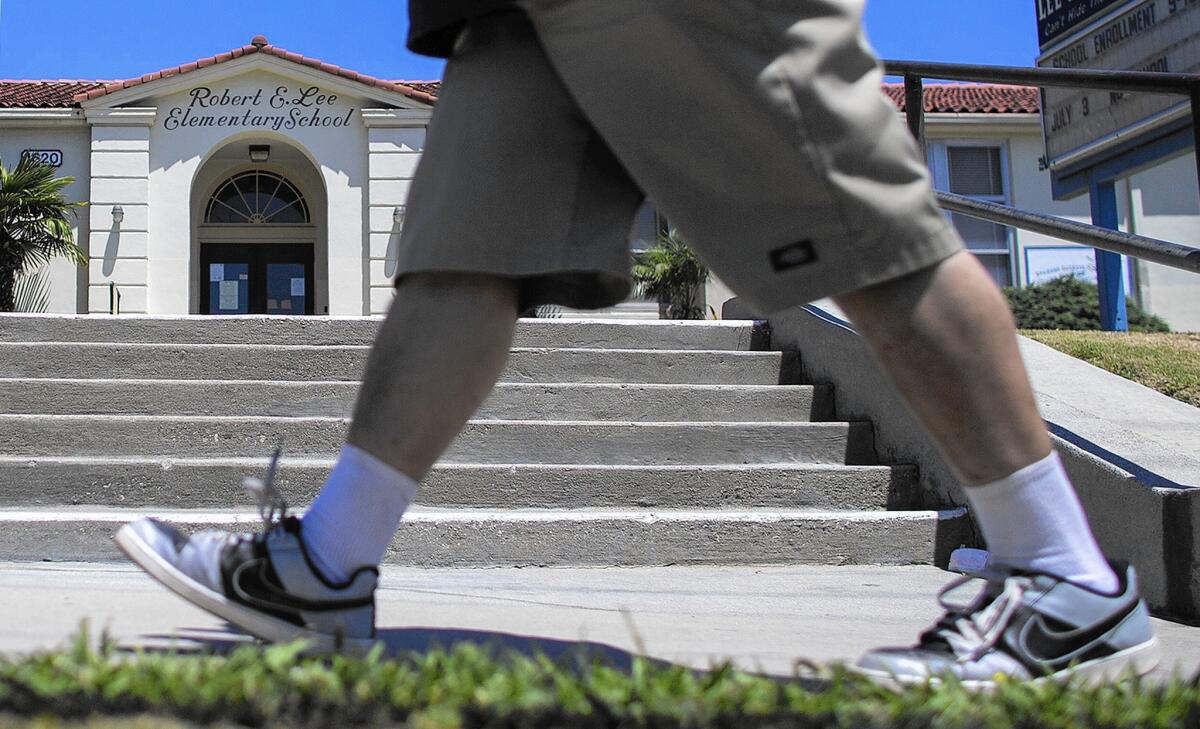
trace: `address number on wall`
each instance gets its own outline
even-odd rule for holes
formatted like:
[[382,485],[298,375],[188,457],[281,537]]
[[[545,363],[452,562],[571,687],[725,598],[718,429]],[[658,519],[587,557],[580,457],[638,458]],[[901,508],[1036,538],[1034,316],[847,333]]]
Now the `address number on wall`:
[[61,167],[63,163],[63,154],[61,150],[34,150],[24,150],[22,154],[22,158],[31,158],[43,164],[55,167]]

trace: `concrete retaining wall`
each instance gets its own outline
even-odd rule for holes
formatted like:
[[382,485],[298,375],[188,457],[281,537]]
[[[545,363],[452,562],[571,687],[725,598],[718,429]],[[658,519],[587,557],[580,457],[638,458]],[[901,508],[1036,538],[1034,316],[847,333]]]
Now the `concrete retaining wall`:
[[[1021,346],[1041,409],[1103,548],[1112,557],[1130,560],[1138,569],[1147,601],[1160,614],[1191,618],[1200,617],[1200,459],[1200,410],[1077,360],[1024,337]],[[773,349],[800,351],[804,382],[833,384],[836,392],[834,406],[838,420],[872,420],[881,463],[918,463],[920,474],[915,492],[895,495],[893,508],[938,508],[965,503],[956,480],[940,454],[894,391],[852,328],[832,312],[809,305],[769,317]],[[739,314],[736,302],[727,314]]]

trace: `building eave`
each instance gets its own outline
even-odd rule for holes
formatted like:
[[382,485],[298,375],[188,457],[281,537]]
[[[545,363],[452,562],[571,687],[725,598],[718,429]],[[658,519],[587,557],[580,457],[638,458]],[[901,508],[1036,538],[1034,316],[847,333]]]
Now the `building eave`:
[[0,126],[8,128],[82,127],[86,127],[87,123],[82,110],[77,108],[0,108]]
[[75,96],[74,101],[86,108],[110,107],[137,102],[152,96],[168,94],[194,86],[198,83],[226,78],[257,68],[264,68],[286,76],[305,80],[340,93],[372,99],[379,104],[403,108],[432,108],[435,98],[429,94],[392,81],[381,80],[266,44],[246,46],[209,58],[124,81],[112,82]]
[[1023,126],[1040,125],[1041,117],[1040,113],[993,113],[989,112],[975,113],[946,113],[937,112],[925,114],[926,121],[951,124],[977,124]]

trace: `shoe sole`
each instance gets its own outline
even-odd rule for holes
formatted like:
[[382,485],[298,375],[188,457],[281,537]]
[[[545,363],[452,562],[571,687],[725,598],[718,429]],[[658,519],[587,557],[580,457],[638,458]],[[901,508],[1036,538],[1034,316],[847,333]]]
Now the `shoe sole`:
[[[1028,680],[1031,685],[1076,681],[1083,686],[1098,686],[1149,673],[1157,667],[1161,658],[1161,649],[1156,637],[1146,642],[1101,658],[1079,664],[1043,677]],[[888,688],[901,690],[915,686],[940,685],[944,681],[939,677],[900,676],[851,666],[850,670]],[[985,692],[993,690],[1000,684],[992,680],[961,680],[960,685],[967,690]]]
[[116,533],[115,542],[124,554],[153,578],[186,601],[215,615],[256,637],[272,643],[286,643],[302,640],[308,643],[303,654],[323,654],[338,653],[363,656],[379,641],[373,639],[347,638],[308,630],[236,602],[194,580],[164,559],[145,543],[130,526],[126,525]]

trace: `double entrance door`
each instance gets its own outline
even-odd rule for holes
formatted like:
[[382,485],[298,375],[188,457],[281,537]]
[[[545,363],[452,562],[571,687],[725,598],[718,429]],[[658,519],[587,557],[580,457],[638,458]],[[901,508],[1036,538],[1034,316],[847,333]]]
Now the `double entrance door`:
[[268,243],[236,244],[201,244],[201,293],[200,312],[206,314],[234,315],[244,314],[310,315],[314,314],[314,246],[310,244],[278,244]]

